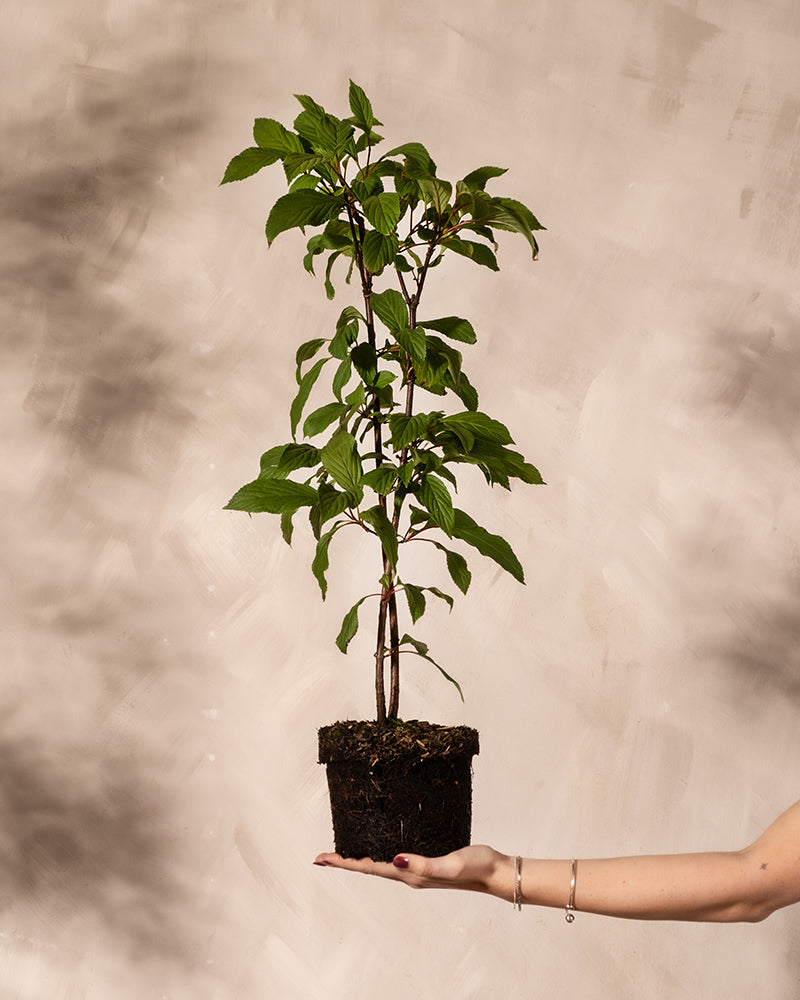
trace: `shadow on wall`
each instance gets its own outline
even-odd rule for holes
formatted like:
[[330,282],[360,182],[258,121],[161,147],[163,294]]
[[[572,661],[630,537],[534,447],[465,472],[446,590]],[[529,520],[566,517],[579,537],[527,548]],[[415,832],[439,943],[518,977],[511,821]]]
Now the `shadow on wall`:
[[[46,926],[58,926],[60,934],[74,921],[82,921],[89,912],[99,932],[115,937],[126,952],[141,957],[190,955],[191,937],[186,917],[188,887],[182,882],[177,863],[183,849],[168,829],[169,811],[163,798],[142,772],[142,763],[118,755],[88,756],[85,747],[54,747],[32,732],[14,738],[5,736],[0,744],[0,809],[4,818],[0,835],[0,875],[5,905],[11,900],[25,903]],[[7,732],[8,717],[1,720]]]
[[[16,661],[8,666],[0,722],[0,874],[3,902],[51,917],[59,928],[87,914],[119,939],[119,945],[150,954],[180,954],[193,918],[176,860],[191,864],[175,814],[180,797],[169,791],[170,778],[152,764],[178,738],[169,729],[179,714],[177,707],[206,658],[191,635],[165,649],[163,636],[171,621],[192,616],[192,597],[178,581],[152,572],[158,552],[156,525],[185,433],[194,420],[191,404],[196,388],[184,344],[176,362],[169,351],[184,333],[178,313],[165,310],[163,322],[142,318],[136,302],[149,293],[145,281],[128,271],[151,216],[165,203],[158,181],[200,132],[207,115],[205,65],[180,57],[142,59],[135,73],[77,67],[68,83],[69,107],[3,137],[5,146],[18,152],[20,166],[0,196],[4,240],[0,249],[0,357],[7,400],[19,398],[7,450],[10,473],[2,486],[6,515],[0,536],[10,586],[0,625],[11,639]],[[168,702],[158,721],[132,710],[125,734],[114,731],[114,711],[143,675],[178,674],[178,679],[157,689]],[[97,739],[102,726],[111,727],[111,739]],[[146,269],[159,274],[159,261],[147,262]],[[144,316],[160,315],[151,302]]]
[[[706,381],[706,403],[721,420],[722,434],[729,450],[734,494],[726,501],[731,525],[727,530],[739,547],[738,556],[728,569],[730,577],[722,589],[729,632],[709,641],[709,651],[724,665],[733,669],[739,682],[800,702],[800,514],[796,494],[800,462],[800,395],[797,376],[800,371],[800,315],[792,313],[785,300],[765,302],[755,294],[726,328],[715,331],[702,358],[711,377]],[[746,316],[751,310],[761,316],[758,322],[749,324]]]

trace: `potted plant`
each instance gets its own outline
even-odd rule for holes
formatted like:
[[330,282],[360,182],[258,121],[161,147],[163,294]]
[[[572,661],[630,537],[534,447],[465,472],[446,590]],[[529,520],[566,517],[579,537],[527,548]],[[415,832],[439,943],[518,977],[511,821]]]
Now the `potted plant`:
[[[280,160],[289,189],[271,208],[265,227],[269,245],[284,231],[313,229],[302,262],[309,273],[325,257],[324,287],[331,300],[335,265],[361,290],[358,304],[342,308],[331,334],[300,343],[295,355],[297,390],[288,412],[292,440],[269,448],[261,457],[259,476],[236,492],[226,509],[278,514],[284,539],[291,543],[295,515],[305,510],[317,543],[311,569],[325,599],[330,543],[356,531],[373,536],[378,552],[374,584],[346,612],[335,644],[344,653],[359,628],[359,614],[370,601],[377,619],[374,665],[376,720],[339,722],[319,730],[319,760],[327,765],[336,850],[343,855],[388,860],[400,849],[437,855],[470,843],[472,756],[478,752],[478,732],[468,727],[446,727],[400,718],[400,659],[408,654],[428,660],[464,697],[457,681],[431,657],[428,646],[400,625],[406,615],[414,626],[425,613],[428,595],[453,606],[451,594],[406,576],[406,551],[422,544],[436,547],[455,587],[466,594],[472,575],[457,543],[470,545],[524,583],[523,569],[507,541],[479,525],[453,502],[459,467],[476,465],[490,485],[543,482],[538,471],[519,454],[506,427],[480,410],[477,392],[463,368],[460,348],[477,340],[471,322],[457,315],[431,317],[422,310],[423,294],[444,257],[454,253],[496,272],[496,230],[521,233],[535,260],[538,250],[534,231],[544,228],[520,201],[487,193],[486,184],[506,171],[494,166],[478,167],[454,185],[437,177],[435,163],[421,142],[405,142],[378,156],[380,122],[361,86],[349,83],[350,117],[336,118],[308,96],[296,95],[302,109],[290,130],[274,119],[257,118],[253,130],[255,144],[231,159],[221,183],[241,180]],[[309,399],[319,393],[323,373],[330,376],[330,392],[310,409]]]

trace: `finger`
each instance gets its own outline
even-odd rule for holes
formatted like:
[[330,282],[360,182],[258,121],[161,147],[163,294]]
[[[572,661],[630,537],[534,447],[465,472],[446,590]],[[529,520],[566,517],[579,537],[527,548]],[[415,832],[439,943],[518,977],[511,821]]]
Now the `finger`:
[[402,872],[390,863],[375,862],[368,858],[355,859],[351,858],[344,858],[334,853],[322,853],[315,859],[314,864],[323,867],[330,867],[397,880],[402,880]]

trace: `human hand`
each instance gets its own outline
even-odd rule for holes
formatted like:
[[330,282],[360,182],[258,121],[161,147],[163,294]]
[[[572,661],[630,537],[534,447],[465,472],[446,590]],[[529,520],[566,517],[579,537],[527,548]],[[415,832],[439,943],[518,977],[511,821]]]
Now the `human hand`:
[[512,899],[514,890],[514,859],[484,845],[471,845],[441,857],[431,858],[402,853],[397,855],[391,863],[375,862],[368,858],[357,859],[345,858],[333,853],[321,853],[313,863],[322,867],[332,867],[377,876],[404,883],[412,888],[434,888],[457,889],[488,893],[504,899]]

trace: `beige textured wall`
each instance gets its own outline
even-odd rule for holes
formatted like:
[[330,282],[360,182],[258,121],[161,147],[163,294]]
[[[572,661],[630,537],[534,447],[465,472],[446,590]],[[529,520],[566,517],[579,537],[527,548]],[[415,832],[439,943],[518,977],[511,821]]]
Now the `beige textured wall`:
[[0,995],[17,1000],[329,1000],[420,997],[734,998],[796,998],[798,909],[743,928],[640,924],[525,910],[474,896],[421,894],[311,867],[312,856],[331,845],[324,779],[314,760],[316,726],[338,717],[371,714],[367,647],[344,659],[331,645],[363,561],[334,560],[342,598],[320,605],[305,537],[286,550],[273,521],[220,511],[232,491],[252,475],[262,447],[284,438],[293,342],[329,328],[332,307],[298,265],[299,236],[283,236],[268,254],[261,229],[279,177],[218,189],[226,159],[247,144],[253,116],[294,117],[293,92],[307,92],[344,114],[349,76],[363,84],[392,137],[423,140],[453,178],[486,161],[510,167],[505,189],[527,201],[548,227],[536,267],[519,240],[504,241],[499,276],[452,266],[430,306],[470,316],[481,339],[470,366],[488,410],[507,421],[550,485],[469,498],[478,519],[511,538],[530,576],[525,589],[473,560],[475,588],[450,617],[432,618],[423,631],[466,689],[466,706],[425,666],[408,668],[404,713],[478,725],[484,749],[476,764],[475,837],[510,851],[560,856],[741,846],[798,794],[800,670],[798,272],[800,253],[800,10],[794,0],[466,0],[460,3],[88,0],[3,5],[2,325],[4,650],[0,738]]

